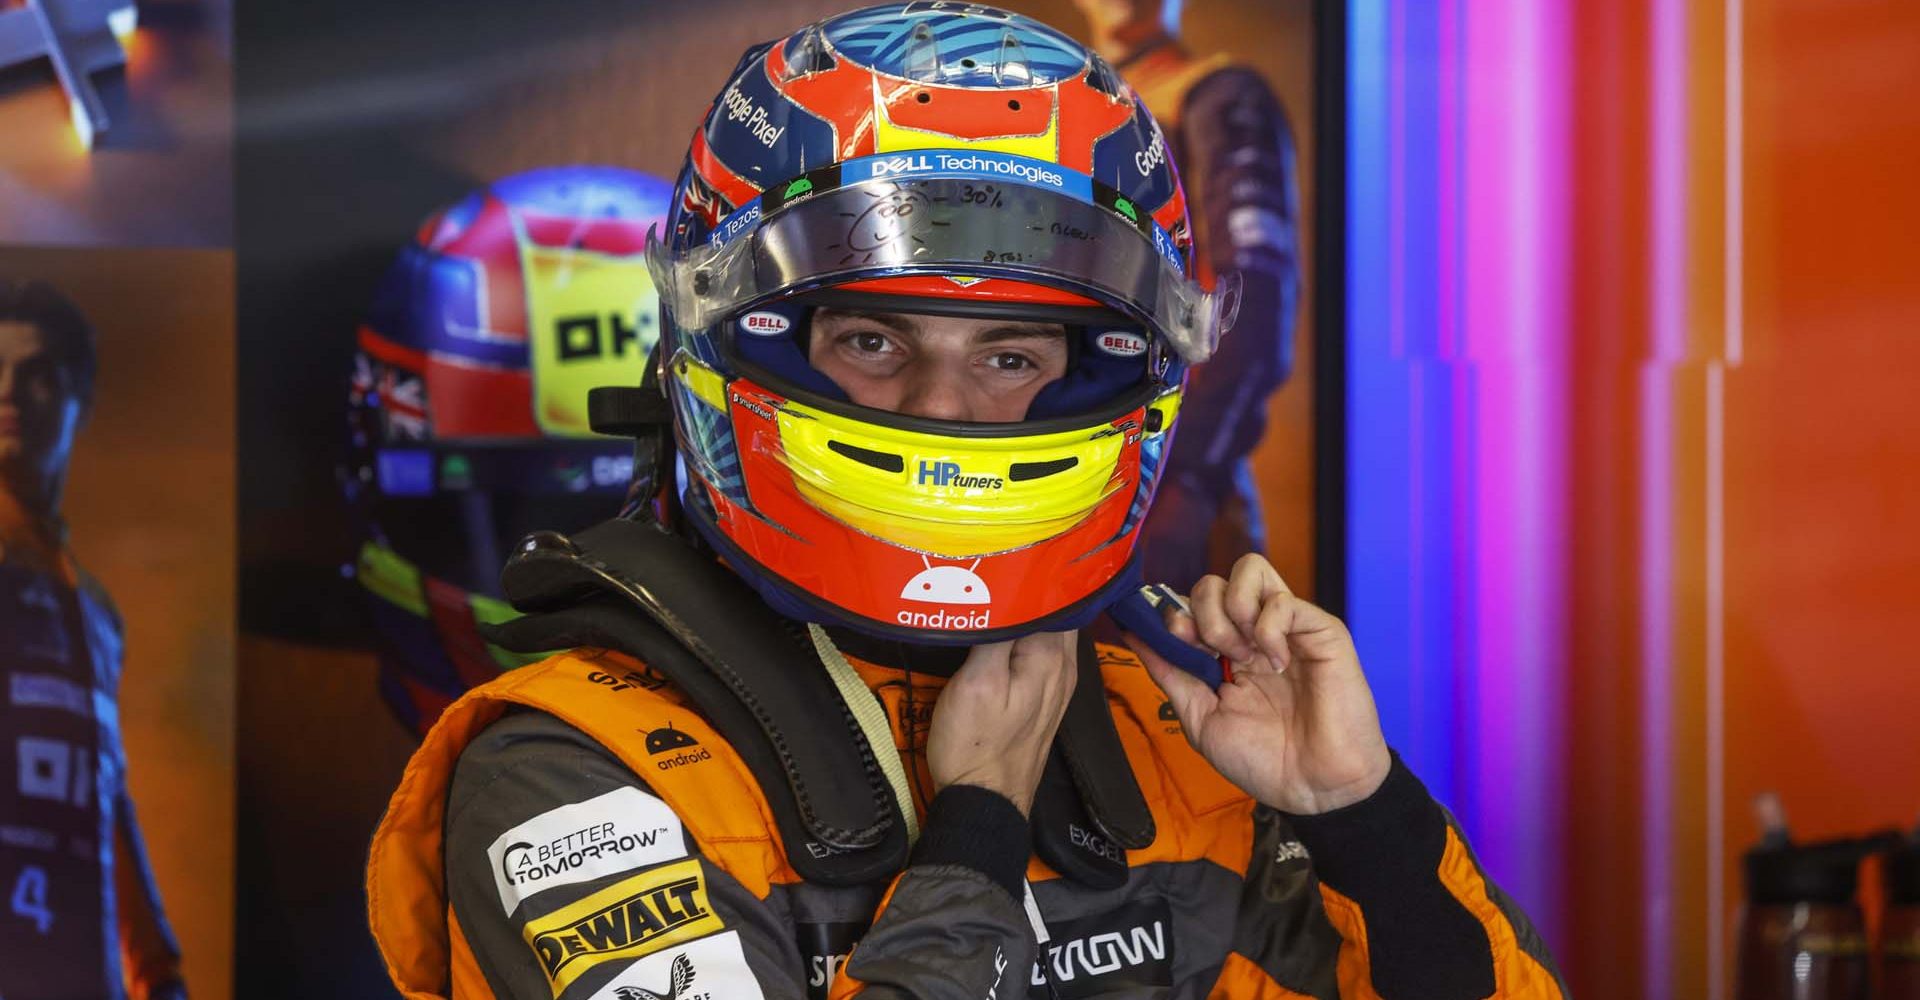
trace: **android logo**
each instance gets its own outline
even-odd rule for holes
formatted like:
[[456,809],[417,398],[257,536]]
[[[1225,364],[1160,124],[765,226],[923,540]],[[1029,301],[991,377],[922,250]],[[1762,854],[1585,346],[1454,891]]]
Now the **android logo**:
[[985,582],[972,571],[980,562],[977,558],[969,567],[963,567],[950,565],[934,567],[922,556],[924,568],[907,582],[901,594],[902,599],[919,602],[950,604],[990,604],[991,598]]
[[675,729],[670,724],[663,728],[650,731],[645,738],[645,746],[649,754],[658,755],[669,751],[698,745],[698,741],[688,734]]

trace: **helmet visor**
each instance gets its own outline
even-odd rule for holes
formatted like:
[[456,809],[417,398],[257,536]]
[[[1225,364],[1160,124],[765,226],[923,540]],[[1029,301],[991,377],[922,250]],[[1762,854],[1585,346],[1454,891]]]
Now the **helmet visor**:
[[1238,305],[1238,285],[1230,280],[1211,293],[1186,276],[1184,261],[1167,233],[1139,208],[1096,181],[1045,161],[1000,155],[927,151],[849,161],[776,187],[721,222],[710,239],[677,255],[658,242],[651,246],[649,262],[663,301],[683,328],[705,329],[767,299],[872,277],[925,274],[954,278],[1007,278],[1053,285],[1104,301],[1144,324],[1190,363],[1209,358]]

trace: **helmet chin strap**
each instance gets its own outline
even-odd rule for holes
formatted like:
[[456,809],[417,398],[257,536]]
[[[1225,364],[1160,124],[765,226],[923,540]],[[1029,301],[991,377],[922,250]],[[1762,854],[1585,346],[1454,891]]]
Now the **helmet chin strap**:
[[[838,695],[860,727],[870,746],[883,749],[891,744],[891,732],[884,708],[820,625],[808,622],[807,630],[817,655],[832,681]],[[920,831],[904,766],[898,754],[876,752],[874,756],[887,780],[905,827],[909,846],[918,840]],[[903,727],[911,730],[911,722]]]
[[1166,625],[1163,608],[1170,603],[1185,611],[1187,602],[1164,584],[1140,585],[1139,564],[1136,559],[1125,573],[1132,575],[1137,585],[1129,589],[1107,609],[1108,616],[1123,630],[1139,638],[1155,653],[1175,666],[1198,678],[1216,690],[1223,681],[1232,679],[1225,661],[1175,635]]

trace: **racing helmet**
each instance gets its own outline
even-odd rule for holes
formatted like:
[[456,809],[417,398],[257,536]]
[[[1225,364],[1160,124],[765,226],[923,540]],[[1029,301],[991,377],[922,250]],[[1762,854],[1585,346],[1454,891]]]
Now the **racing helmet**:
[[496,181],[427,218],[387,272],[359,328],[349,393],[350,458],[344,484],[362,539],[351,571],[365,592],[381,655],[383,693],[405,722],[423,731],[459,693],[529,659],[485,642],[476,625],[513,616],[499,589],[498,573],[517,540],[534,529],[578,530],[617,513],[632,475],[632,442],[591,434],[586,414],[586,390],[611,381],[635,382],[659,334],[659,308],[644,258],[646,233],[663,222],[673,187],[663,179],[611,167],[571,166],[536,170]]
[[[686,520],[775,610],[794,618],[922,644],[971,644],[1082,625],[1139,587],[1135,547],[1173,436],[1187,366],[1205,360],[1232,317],[1236,288],[1207,289],[1196,279],[1185,198],[1159,126],[1112,68],[1074,39],[1025,16],[978,5],[916,2],[879,5],[833,17],[746,52],[694,134],[665,233],[648,252],[665,312],[660,384],[670,400],[680,457],[680,506]],[[819,307],[1060,322],[1068,330],[1068,374],[1043,388],[1018,423],[933,420],[860,406],[806,359],[811,317]]]

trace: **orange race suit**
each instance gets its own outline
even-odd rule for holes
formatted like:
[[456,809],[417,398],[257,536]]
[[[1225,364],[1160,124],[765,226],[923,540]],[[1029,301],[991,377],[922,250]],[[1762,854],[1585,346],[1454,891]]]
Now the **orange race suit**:
[[[1397,757],[1385,784],[1366,801],[1322,816],[1286,816],[1255,802],[1213,770],[1187,742],[1165,698],[1129,651],[1098,646],[1099,674],[1124,753],[1158,830],[1149,849],[1124,852],[1123,886],[1095,891],[1061,876],[1031,854],[1028,823],[1004,796],[962,784],[933,794],[923,747],[940,688],[965,651],[915,648],[833,632],[850,665],[881,704],[908,774],[920,833],[905,870],[862,886],[815,885],[796,874],[760,784],[737,753],[673,682],[624,653],[577,647],[473,690],[445,712],[409,765],[372,845],[368,886],[372,927],[395,982],[407,997],[722,1000],[915,997],[936,1000],[1099,997],[1362,998],[1564,997],[1565,989],[1527,918],[1484,876],[1452,820]],[[1122,853],[1092,831],[1075,830],[1090,850]]]

